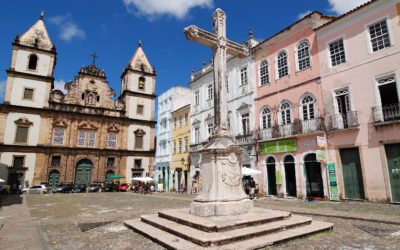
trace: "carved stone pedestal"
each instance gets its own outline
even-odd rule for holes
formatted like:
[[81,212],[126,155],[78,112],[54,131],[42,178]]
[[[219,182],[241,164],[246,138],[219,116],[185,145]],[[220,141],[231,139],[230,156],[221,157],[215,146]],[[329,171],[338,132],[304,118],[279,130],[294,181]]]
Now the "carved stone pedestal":
[[204,217],[213,216],[223,216],[244,214],[253,208],[253,203],[245,193],[242,183],[241,165],[241,149],[233,141],[229,136],[218,136],[211,139],[209,143],[199,150],[201,154],[201,174],[202,186],[199,194],[191,204],[191,214]]

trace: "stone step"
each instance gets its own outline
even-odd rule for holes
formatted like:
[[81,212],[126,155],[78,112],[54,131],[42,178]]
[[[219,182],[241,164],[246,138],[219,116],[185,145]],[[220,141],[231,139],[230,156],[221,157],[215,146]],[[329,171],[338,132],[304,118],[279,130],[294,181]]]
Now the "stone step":
[[272,210],[255,208],[248,213],[240,215],[234,216],[233,220],[231,216],[205,217],[201,217],[190,214],[189,209],[179,209],[163,210],[158,213],[159,217],[174,221],[181,224],[194,228],[207,232],[221,232],[249,226],[264,224],[270,222],[286,219],[290,218],[291,215],[290,212]]
[[[168,249],[181,249],[200,250],[205,248],[198,245],[169,233],[148,224],[141,221],[141,219],[135,219],[131,220],[124,221],[125,226],[153,241]],[[133,245],[132,248],[136,248]]]
[[312,223],[308,225],[287,230],[275,233],[254,238],[221,246],[212,247],[206,249],[221,250],[248,250],[259,249],[278,244],[299,238],[326,231],[332,230],[334,224],[330,223],[317,221],[312,221]]
[[[302,226],[310,224],[312,220],[309,218],[301,216],[292,216],[291,218],[278,221],[269,222],[264,224],[235,229],[229,231],[219,232],[206,232],[160,217],[155,214],[153,215],[141,216],[141,221],[179,237],[197,244],[204,247],[213,246],[218,246],[263,235],[274,233],[280,231]],[[235,217],[231,217],[231,220],[235,220]]]
[[169,249],[180,249],[185,250],[189,249],[194,250],[207,249],[220,250],[218,249],[227,250],[258,249],[298,238],[332,229],[333,225],[330,223],[314,221],[310,224],[305,226],[290,229],[249,239],[220,246],[206,247],[202,247],[198,245],[172,234],[143,222],[139,219],[135,219],[133,220],[125,221],[125,226],[132,229],[159,244]]

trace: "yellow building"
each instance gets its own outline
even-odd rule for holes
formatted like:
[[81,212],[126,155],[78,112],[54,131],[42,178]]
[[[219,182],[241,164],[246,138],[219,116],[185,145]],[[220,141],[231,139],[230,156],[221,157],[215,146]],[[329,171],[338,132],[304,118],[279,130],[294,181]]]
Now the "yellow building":
[[177,191],[187,191],[191,184],[190,175],[190,144],[190,105],[186,105],[172,112],[172,136],[171,140],[172,146],[171,167],[171,171],[173,175],[173,183],[172,187]]

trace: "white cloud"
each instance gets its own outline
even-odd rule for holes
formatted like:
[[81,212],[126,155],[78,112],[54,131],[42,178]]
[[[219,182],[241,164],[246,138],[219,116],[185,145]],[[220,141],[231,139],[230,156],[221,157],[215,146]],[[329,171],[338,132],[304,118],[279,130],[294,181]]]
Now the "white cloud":
[[179,19],[183,19],[189,12],[193,8],[199,7],[202,8],[209,8],[213,7],[214,0],[123,0],[123,2],[130,12],[132,10],[131,7],[134,7],[134,12],[139,15],[145,16],[150,20],[162,15],[170,15],[175,17]]
[[62,79],[57,79],[59,80],[55,80],[54,83],[54,89],[56,89],[61,90],[65,95],[66,91],[64,88],[65,82],[63,79]]
[[5,93],[6,81],[7,80],[0,80],[0,102],[3,102]]
[[308,10],[307,11],[300,13],[299,13],[297,18],[300,19],[301,19],[311,13],[313,11]]
[[68,42],[75,38],[77,38],[84,39],[86,36],[85,32],[72,20],[72,16],[69,12],[65,15],[60,15],[48,18],[49,22],[55,25],[59,28],[59,33],[58,37],[62,40]]
[[356,8],[356,7],[365,3],[369,1],[370,0],[328,0],[330,5],[331,5],[331,10],[340,15],[341,14],[345,13],[352,9]]

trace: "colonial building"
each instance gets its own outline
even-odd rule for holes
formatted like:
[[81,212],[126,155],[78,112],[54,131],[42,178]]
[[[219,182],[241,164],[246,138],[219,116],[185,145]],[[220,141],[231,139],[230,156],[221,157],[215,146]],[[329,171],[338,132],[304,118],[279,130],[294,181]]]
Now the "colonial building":
[[173,181],[171,169],[171,149],[172,143],[171,139],[172,135],[172,111],[176,110],[187,104],[188,96],[190,96],[190,89],[180,86],[176,86],[162,93],[158,98],[158,118],[157,141],[156,143],[157,147],[155,163],[155,174],[154,176],[155,182],[161,184],[163,191],[168,191],[173,188]]
[[[191,182],[190,163],[190,156],[189,152],[190,142],[190,104],[188,104],[172,112],[172,126],[173,126],[171,139],[172,143],[171,166],[171,170],[173,177],[173,186],[176,191],[187,191],[190,187]],[[184,98],[189,102],[190,102],[190,98]]]
[[[237,142],[243,150],[242,158],[244,167],[256,168],[256,143],[254,134],[255,130],[254,100],[255,96],[255,75],[254,60],[252,56],[241,58],[230,56],[227,63],[228,87],[228,125],[232,134]],[[207,65],[204,64],[201,70],[192,73],[191,80],[189,84],[192,90],[191,113],[191,144],[190,148],[191,156],[191,172],[198,170],[200,166],[200,156],[197,152],[200,148],[206,144],[214,128],[214,112],[213,108],[214,104],[214,85],[213,64],[212,62]],[[250,48],[255,46],[257,43],[250,32],[248,41],[246,43]]]
[[42,17],[26,32],[21,36],[17,36],[12,44],[11,65],[7,71],[8,75],[4,103],[0,105],[0,137],[1,164],[8,165],[8,184],[26,187],[42,183],[53,185],[62,183],[88,184],[93,182],[104,183],[110,175],[118,174],[124,176],[127,182],[133,176],[151,175],[154,155],[154,131],[155,127],[154,112],[155,88],[156,73],[146,57],[140,45],[122,75],[121,95],[117,98],[114,90],[109,86],[105,72],[93,64],[81,68],[73,80],[65,84],[66,94],[59,90],[54,89],[54,72],[57,54],[56,49],[50,39]]
[[328,22],[332,19],[317,12],[313,12],[295,23],[262,42],[254,49],[257,71],[257,93],[255,101],[258,136],[258,167],[264,173],[260,178],[260,191],[264,191],[270,195],[288,196],[301,198],[310,197],[328,197],[328,191],[326,175],[326,169],[317,160],[316,154],[317,146],[317,136],[325,137],[324,114],[319,65],[318,51],[315,33],[313,29]]
[[328,151],[328,159],[333,167],[337,169],[337,181],[340,198],[347,199],[366,200],[376,202],[400,203],[400,70],[400,62],[399,58],[400,48],[400,34],[399,30],[400,12],[400,0],[373,0],[337,18],[333,21],[316,29],[318,41],[322,87],[326,117],[329,122]]

